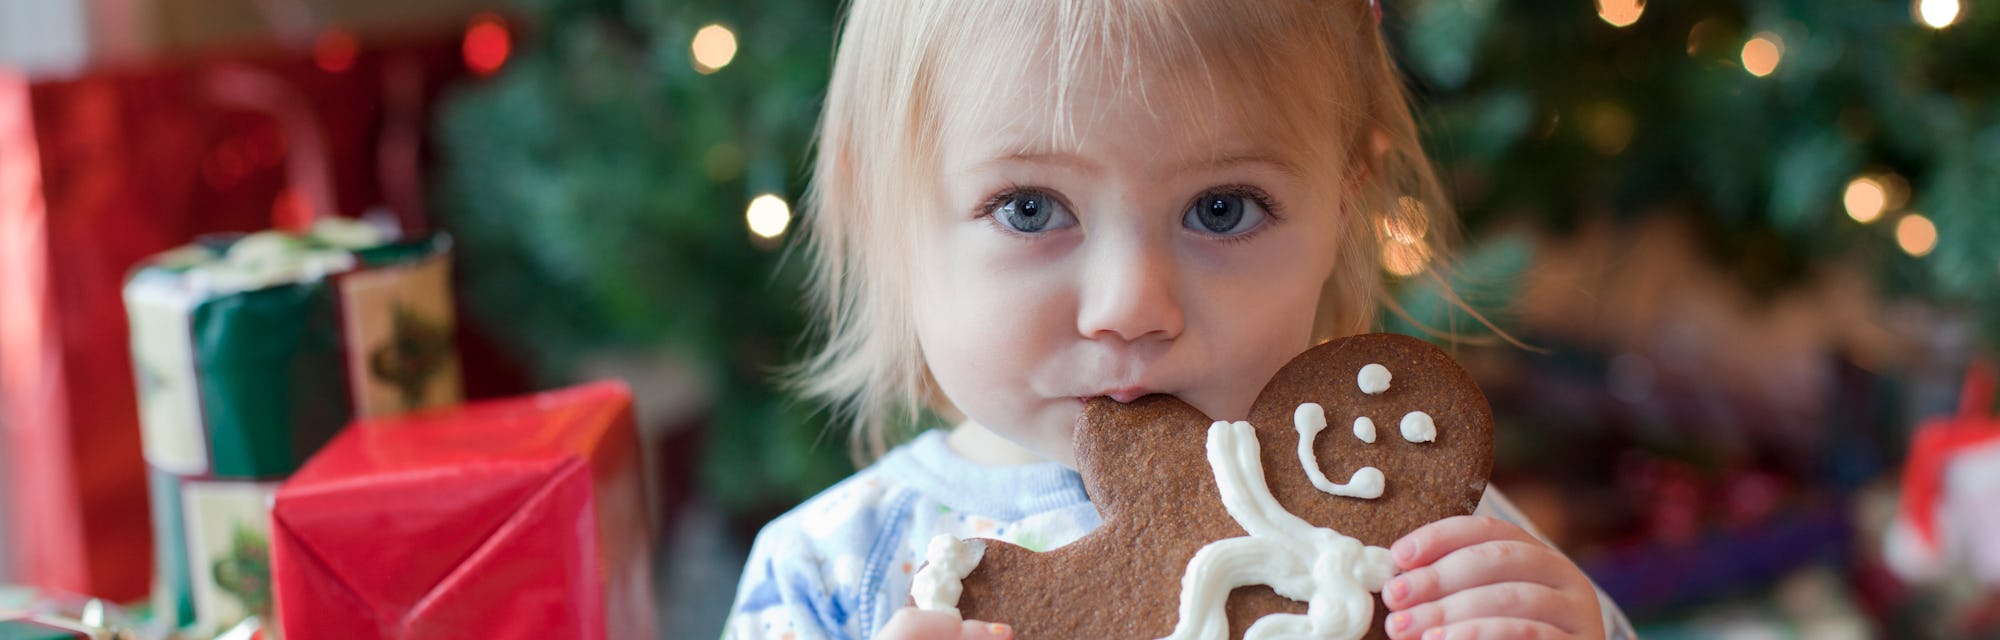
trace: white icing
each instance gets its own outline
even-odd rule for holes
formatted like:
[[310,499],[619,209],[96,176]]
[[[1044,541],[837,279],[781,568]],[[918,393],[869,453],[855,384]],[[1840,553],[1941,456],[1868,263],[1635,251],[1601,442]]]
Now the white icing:
[[[1373,616],[1373,597],[1394,573],[1394,564],[1387,549],[1369,546],[1331,529],[1316,527],[1285,510],[1272,496],[1265,481],[1254,430],[1248,422],[1215,422],[1208,433],[1207,452],[1225,509],[1250,535],[1211,542],[1196,553],[1183,577],[1178,621],[1173,633],[1162,640],[1189,640],[1227,637],[1229,623],[1223,609],[1230,590],[1255,583],[1269,585],[1280,595],[1309,604],[1307,614],[1272,614],[1258,620],[1246,631],[1245,640],[1263,640],[1283,637],[1358,638],[1368,630]],[[1303,405],[1294,417],[1309,413]]]
[[[1322,407],[1315,403],[1302,403],[1295,411],[1295,427],[1299,434],[1298,455],[1309,478],[1316,488],[1334,495],[1367,499],[1379,498],[1384,490],[1385,478],[1381,471],[1373,467],[1363,467],[1355,472],[1347,484],[1336,484],[1327,477],[1319,466],[1313,446],[1317,434],[1327,426]],[[1369,435],[1362,439],[1372,442],[1373,433],[1371,422]],[[1357,420],[1357,436],[1360,428]]]
[[1358,372],[1357,383],[1361,391],[1369,395],[1381,394],[1389,388],[1392,376],[1388,369],[1380,364],[1367,364]]
[[926,554],[926,565],[917,572],[913,579],[911,597],[917,608],[928,611],[948,612],[953,615],[960,615],[957,604],[962,591],[962,581],[978,564],[983,556],[984,542],[978,540],[962,541],[949,534],[941,533],[931,539]]
[[1413,411],[1403,417],[1400,424],[1400,430],[1403,437],[1409,442],[1434,442],[1437,434],[1434,422],[1429,415],[1421,411]]
[[1353,426],[1354,435],[1360,440],[1366,443],[1374,443],[1377,437],[1376,428],[1371,419],[1365,416],[1356,417]]

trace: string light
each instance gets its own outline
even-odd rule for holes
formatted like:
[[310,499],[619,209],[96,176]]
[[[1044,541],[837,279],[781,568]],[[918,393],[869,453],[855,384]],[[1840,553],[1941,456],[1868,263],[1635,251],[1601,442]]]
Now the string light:
[[1422,202],[1415,197],[1401,196],[1397,198],[1396,213],[1382,216],[1382,240],[1380,244],[1380,262],[1385,270],[1399,277],[1408,277],[1422,272],[1429,266],[1432,256],[1425,238],[1428,234],[1429,212]]
[[730,63],[736,54],[738,47],[736,36],[731,30],[719,24],[710,24],[697,31],[691,44],[694,67],[699,73],[706,74],[714,73]]
[[511,47],[510,36],[502,18],[493,13],[479,13],[471,18],[462,43],[462,56],[467,68],[476,75],[484,76],[492,74],[503,66],[510,53]]
[[761,238],[772,239],[781,236],[788,228],[792,215],[788,204],[781,198],[772,194],[763,194],[751,200],[746,211],[746,220],[751,232]]
[[345,29],[335,28],[322,33],[315,41],[313,55],[315,63],[320,69],[329,73],[341,73],[352,67],[358,52],[358,43],[353,33]]
[[1697,56],[1717,30],[1716,20],[1708,19],[1696,23],[1690,30],[1686,51],[1689,56]]
[[1744,44],[1741,55],[1744,68],[1754,76],[1765,77],[1775,71],[1783,55],[1783,42],[1776,34],[1769,32],[1761,32]]
[[1881,182],[1870,176],[1859,176],[1850,181],[1845,189],[1843,200],[1847,214],[1856,221],[1865,224],[1874,222],[1881,216],[1888,204],[1888,194]]
[[1936,246],[1938,239],[1938,232],[1934,224],[1923,215],[1913,212],[1904,216],[1898,221],[1895,233],[1898,244],[1903,251],[1914,257],[1922,257],[1929,254]]
[[1959,0],[1918,0],[1916,4],[1916,13],[1920,22],[1934,29],[1943,29],[1953,24],[1959,16],[1961,7]]
[[1385,270],[1399,277],[1408,277],[1423,272],[1428,266],[1431,257],[1427,245],[1423,243],[1405,244],[1393,241],[1382,243],[1381,262]]
[[1583,137],[1587,145],[1605,157],[1615,157],[1627,148],[1636,130],[1636,123],[1633,114],[1620,104],[1606,101],[1594,104],[1583,114],[1584,118],[1580,124]]
[[1626,27],[1635,23],[1643,13],[1645,4],[1643,0],[1598,0],[1597,4],[1599,17],[1607,23],[1620,28]]
[[1428,235],[1429,210],[1418,199],[1408,196],[1402,196],[1398,198],[1399,215],[1385,217],[1382,223],[1384,235],[1395,242],[1406,245],[1412,245],[1422,241]]
[[1910,186],[1907,180],[1895,173],[1883,173],[1875,176],[1885,193],[1885,211],[1898,210],[1908,205],[1910,197]]

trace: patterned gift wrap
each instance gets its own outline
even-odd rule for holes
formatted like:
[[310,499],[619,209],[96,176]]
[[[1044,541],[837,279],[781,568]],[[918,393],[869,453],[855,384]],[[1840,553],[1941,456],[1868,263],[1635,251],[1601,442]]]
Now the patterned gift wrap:
[[175,627],[182,627],[205,637],[214,635],[252,615],[269,621],[274,613],[270,580],[270,524],[268,516],[279,482],[269,481],[193,479],[149,468],[149,481],[156,532],[158,565],[154,603],[156,617]]
[[460,370],[452,338],[455,319],[449,292],[449,240],[444,235],[394,242],[359,222],[323,221],[306,234],[270,232],[211,238],[156,256],[134,272],[124,288],[154,522],[156,554],[155,605],[160,619],[198,634],[213,634],[253,614],[270,619],[268,514],[274,489],[350,420],[455,404],[461,400]]

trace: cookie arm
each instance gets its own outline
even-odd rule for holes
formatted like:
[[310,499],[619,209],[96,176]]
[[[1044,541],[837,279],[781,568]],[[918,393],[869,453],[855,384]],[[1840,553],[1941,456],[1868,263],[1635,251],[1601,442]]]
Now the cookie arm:
[[1254,429],[1248,422],[1218,422],[1211,426],[1207,445],[1209,462],[1216,476],[1218,489],[1226,511],[1252,536],[1284,539],[1303,545],[1313,526],[1283,508],[1270,493],[1261,464],[1259,448]]

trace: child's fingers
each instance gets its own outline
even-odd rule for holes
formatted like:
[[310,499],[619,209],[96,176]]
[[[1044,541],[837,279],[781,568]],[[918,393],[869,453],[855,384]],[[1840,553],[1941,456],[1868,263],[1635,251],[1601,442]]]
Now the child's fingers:
[[912,640],[942,638],[957,638],[961,630],[962,622],[957,616],[946,613],[920,610],[912,607],[905,607],[895,612],[877,636],[877,640]]
[[1013,633],[1011,627],[1005,624],[968,620],[961,623],[961,640],[1013,640]]
[[1517,640],[1571,640],[1580,637],[1549,624],[1531,620],[1496,618],[1482,618],[1431,629],[1419,637],[1423,640],[1490,640],[1494,639]]
[[1453,593],[1437,600],[1390,614],[1385,621],[1385,629],[1394,640],[1402,640],[1423,637],[1423,633],[1434,628],[1487,618],[1510,618],[1540,622],[1565,633],[1575,633],[1580,622],[1570,620],[1577,617],[1575,598],[1544,585],[1512,582],[1478,587]]
[[1514,540],[1534,542],[1534,538],[1519,527],[1499,519],[1485,516],[1457,516],[1430,523],[1404,536],[1392,545],[1391,551],[1398,569],[1405,571],[1427,565],[1462,547],[1494,540]]
[[905,607],[897,611],[884,626],[880,633],[876,636],[877,640],[1010,640],[1014,637],[1009,625],[961,619],[957,616],[947,613]]
[[1382,593],[1384,601],[1391,609],[1400,610],[1437,599],[1445,595],[1476,587],[1507,582],[1528,582],[1559,589],[1571,586],[1576,576],[1567,559],[1554,549],[1540,543],[1515,540],[1502,540],[1461,547],[1433,563],[1410,570],[1385,584]]

